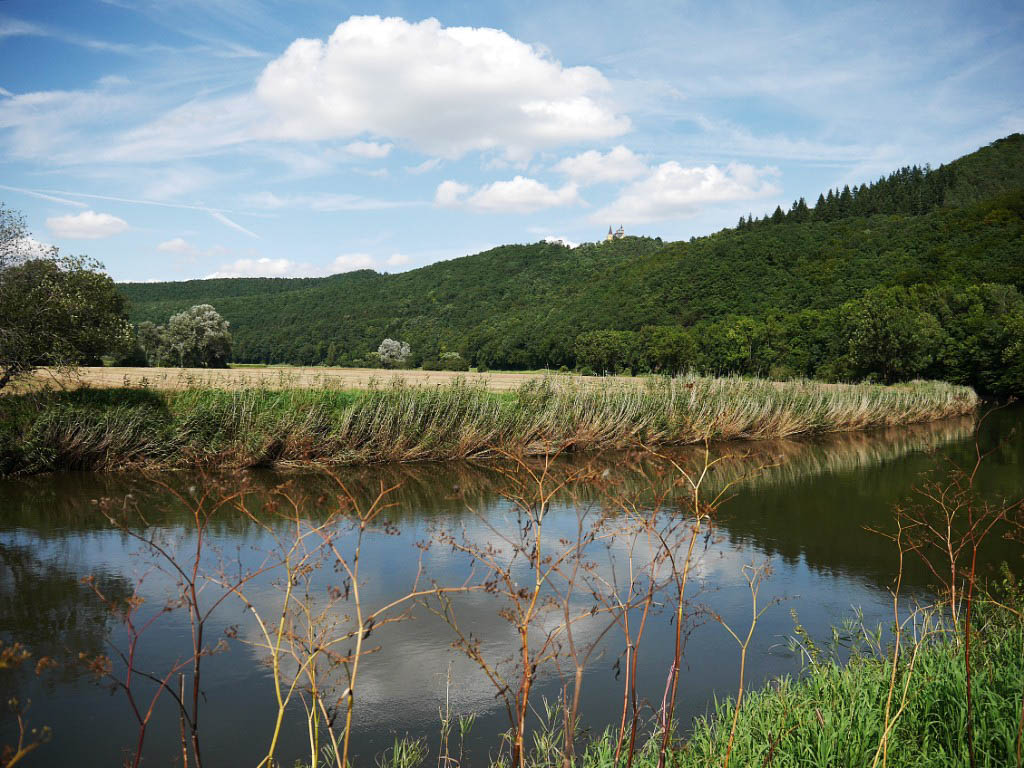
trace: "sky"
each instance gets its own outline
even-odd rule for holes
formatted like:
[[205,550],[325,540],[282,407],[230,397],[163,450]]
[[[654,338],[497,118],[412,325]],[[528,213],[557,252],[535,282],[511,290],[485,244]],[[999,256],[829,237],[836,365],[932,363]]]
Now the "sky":
[[866,182],[906,164],[941,164],[1024,127],[1024,3],[911,3],[567,2],[358,2],[275,0],[0,0],[0,202],[23,214],[35,241],[98,259],[117,281],[183,280],[219,276],[318,276],[364,268],[393,273],[503,245],[559,238],[571,244],[601,240],[610,226],[671,241],[709,234],[752,212],[759,215],[841,184]]

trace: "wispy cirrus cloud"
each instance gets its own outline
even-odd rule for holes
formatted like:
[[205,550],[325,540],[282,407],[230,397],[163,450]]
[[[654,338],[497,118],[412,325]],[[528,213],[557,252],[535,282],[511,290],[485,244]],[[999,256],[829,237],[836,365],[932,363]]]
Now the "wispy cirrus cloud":
[[84,203],[30,189],[5,185],[0,185],[0,189],[11,191],[39,199],[79,208],[88,208],[88,206]]
[[388,200],[364,197],[356,194],[342,193],[311,195],[279,195],[266,191],[249,194],[243,197],[244,204],[250,207],[268,210],[275,210],[287,208],[303,208],[320,212],[359,211],[382,210],[421,206],[427,204],[422,201],[410,200]]

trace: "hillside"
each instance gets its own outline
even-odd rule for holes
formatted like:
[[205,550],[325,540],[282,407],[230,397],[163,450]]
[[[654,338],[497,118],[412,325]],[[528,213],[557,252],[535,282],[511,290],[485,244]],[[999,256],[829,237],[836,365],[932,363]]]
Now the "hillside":
[[[795,317],[801,312],[831,313],[875,288],[913,287],[918,308],[935,316],[949,310],[954,293],[985,282],[1024,288],[1024,136],[1016,134],[935,170],[905,168],[873,184],[822,196],[838,202],[808,209],[797,201],[792,210],[690,241],[666,244],[657,239],[636,238],[569,249],[552,244],[511,245],[395,275],[362,271],[316,279],[223,279],[121,286],[132,306],[132,320],[163,322],[170,314],[198,303],[212,303],[232,324],[237,362],[351,363],[363,360],[387,336],[410,342],[417,362],[450,350],[490,367],[527,368],[583,363],[577,341],[581,333],[603,330],[638,332],[648,326],[688,328],[727,318]],[[663,364],[635,356],[615,360],[615,365],[658,368]],[[766,372],[780,360],[751,362],[738,372]],[[830,373],[785,361],[787,372],[822,375]],[[830,369],[832,376],[857,373],[841,367]],[[704,366],[730,365],[715,359]]]

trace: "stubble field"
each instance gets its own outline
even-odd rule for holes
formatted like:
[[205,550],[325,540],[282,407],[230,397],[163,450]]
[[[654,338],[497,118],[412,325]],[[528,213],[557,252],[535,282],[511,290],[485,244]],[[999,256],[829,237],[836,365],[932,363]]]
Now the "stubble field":
[[[90,387],[95,388],[130,387],[145,387],[162,390],[180,390],[202,387],[233,390],[261,387],[276,389],[308,388],[313,389],[361,389],[399,379],[403,384],[421,386],[444,385],[460,378],[469,383],[486,386],[489,390],[498,392],[515,390],[526,382],[552,377],[553,373],[468,372],[310,367],[264,368],[194,369],[132,367],[82,367],[72,376],[60,376],[44,368],[20,384],[22,391],[48,384],[62,388]],[[592,382],[613,380],[625,383],[639,381],[626,377],[603,377],[599,379],[590,378]],[[578,382],[588,382],[587,378],[562,374]]]

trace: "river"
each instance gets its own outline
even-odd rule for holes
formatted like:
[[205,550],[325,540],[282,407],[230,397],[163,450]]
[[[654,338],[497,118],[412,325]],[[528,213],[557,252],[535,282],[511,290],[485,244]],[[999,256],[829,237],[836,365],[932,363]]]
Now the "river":
[[[128,651],[132,634],[100,597],[119,602],[134,594],[143,600],[133,615],[137,627],[152,619],[136,646],[135,666],[160,677],[192,652],[187,611],[171,601],[180,579],[144,540],[159,543],[187,563],[198,539],[187,509],[206,489],[216,486],[212,499],[245,487],[252,520],[228,504],[213,516],[203,539],[200,601],[209,607],[224,593],[218,583],[258,570],[292,532],[280,509],[267,507],[264,495],[284,483],[295,505],[292,526],[324,521],[341,482],[364,508],[383,487],[390,506],[368,527],[360,557],[361,599],[365,607],[384,605],[421,582],[455,587],[484,575],[481,559],[466,555],[523,532],[512,501],[508,464],[486,462],[347,468],[331,476],[307,470],[263,470],[211,478],[194,473],[72,473],[0,480],[0,639],[24,643],[35,657],[52,656],[59,664],[37,676],[30,666],[0,673],[3,697],[31,701],[27,722],[51,727],[53,736],[26,765],[117,766],[134,748],[139,732],[126,696],[75,660],[107,655],[115,676],[124,672],[117,653]],[[974,420],[965,419],[798,441],[712,445],[711,457],[723,457],[704,483],[708,498],[726,490],[709,535],[699,537],[687,603],[686,642],[676,719],[685,727],[717,697],[735,693],[739,649],[722,622],[745,636],[752,606],[744,565],[769,566],[758,597],[765,612],[757,625],[747,659],[747,685],[755,686],[776,675],[800,673],[801,659],[789,641],[795,634],[794,615],[817,643],[825,646],[835,628],[858,615],[867,627],[890,623],[897,550],[874,529],[892,530],[894,504],[907,502],[927,475],[975,460]],[[471,765],[483,765],[509,720],[493,685],[475,664],[453,646],[453,628],[417,603],[405,620],[374,629],[360,664],[353,729],[354,764],[367,765],[400,734],[422,737],[436,749],[440,708],[477,717],[466,743]],[[205,765],[255,765],[266,754],[277,706],[258,626],[241,600],[229,594],[207,620],[201,686],[200,727]],[[625,454],[558,457],[551,478],[585,471],[587,481],[554,496],[544,519],[545,541],[557,550],[599,519],[623,521],[623,499],[648,510],[678,474],[668,460],[633,451]],[[623,635],[616,627],[604,634],[600,616],[578,624],[577,645],[595,647],[583,680],[581,723],[593,733],[618,722],[623,692]],[[1024,407],[995,412],[984,422],[980,443],[988,455],[976,482],[988,495],[1024,496]],[[458,624],[496,665],[516,653],[516,633],[500,613],[500,595],[474,590],[451,598]],[[637,677],[638,694],[655,710],[661,705],[675,637],[670,611],[655,611],[641,641]],[[181,765],[178,712],[167,695],[160,697],[145,738],[145,765]],[[285,601],[280,567],[258,574],[244,584],[245,596],[265,618],[279,614]],[[596,541],[587,557],[605,581],[626,579],[628,546],[611,537]],[[296,699],[285,717],[278,756],[283,766],[308,754],[303,708]],[[330,560],[315,560],[304,582],[318,608],[337,590],[352,589]],[[559,663],[540,666],[533,706],[559,697],[567,659],[563,643]],[[929,574],[911,558],[902,583],[905,601],[931,599]],[[991,574],[1001,560],[1020,570],[1020,547],[993,539],[984,554],[981,571]],[[662,515],[687,520],[688,497],[677,489],[662,501]],[[674,450],[670,457],[685,469],[702,465],[701,449]],[[337,599],[330,619],[344,628],[351,600]],[[154,687],[137,676],[132,688],[147,707]],[[3,744],[16,738],[11,716],[0,725]],[[348,527],[336,546],[350,552],[356,536]],[[570,605],[585,608],[590,598],[579,588]],[[104,517],[103,510],[131,524],[118,529]],[[521,562],[509,571],[517,578],[530,576]]]

